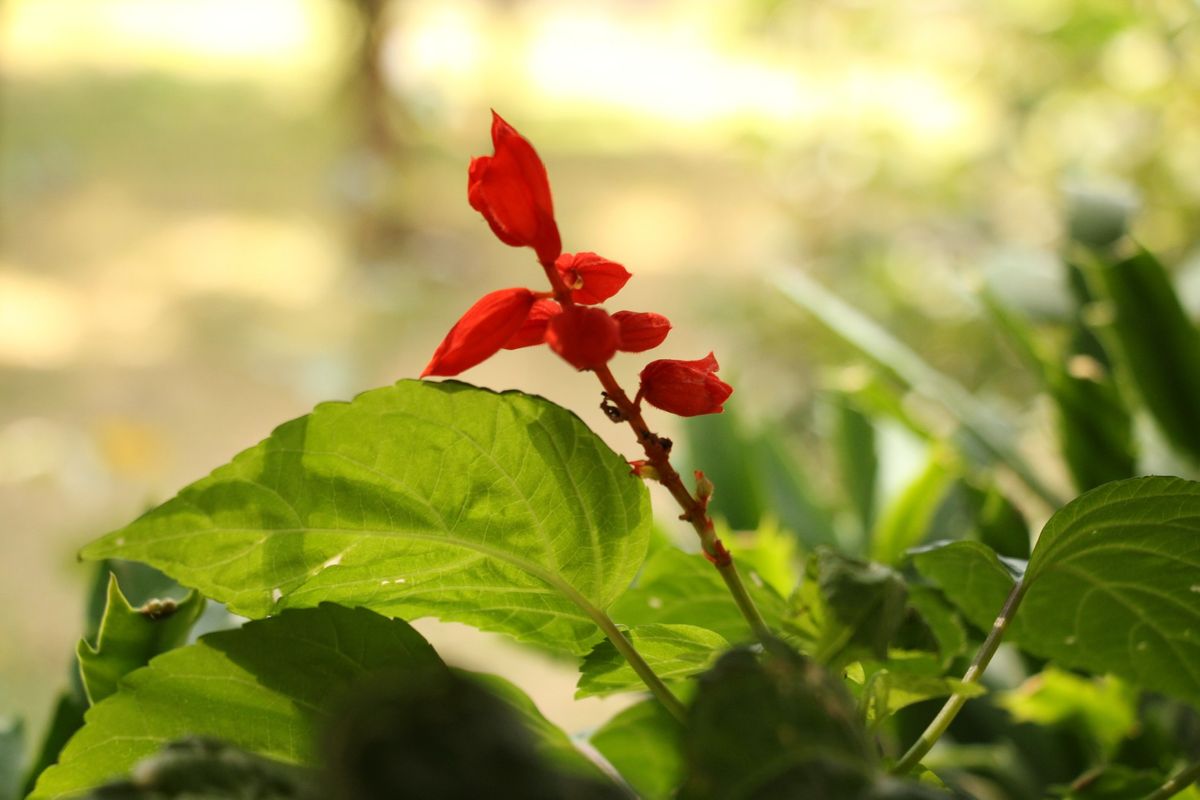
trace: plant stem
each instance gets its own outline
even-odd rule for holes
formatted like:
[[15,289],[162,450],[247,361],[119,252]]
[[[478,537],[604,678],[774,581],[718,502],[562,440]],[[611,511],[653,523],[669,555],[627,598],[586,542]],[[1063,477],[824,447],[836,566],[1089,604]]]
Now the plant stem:
[[[951,696],[923,733],[891,770],[892,774],[903,775],[914,769],[944,733],[968,699],[960,689]],[[962,679],[963,687],[978,683],[1001,642],[1003,635],[1025,592],[1025,583],[1017,581],[1007,597],[1000,613]]]
[[683,510],[681,518],[691,524],[699,537],[703,552],[717,569],[756,637],[764,641],[772,637],[771,632],[746,589],[729,552],[717,536],[712,520],[703,504],[685,486],[681,477],[670,462],[670,442],[650,431],[637,404],[633,403],[617,382],[607,365],[594,370],[604,388],[607,399],[620,410],[622,417],[631,427],[656,473],[658,481],[667,488]]
[[1200,780],[1200,760],[1188,766],[1179,773],[1169,779],[1156,790],[1145,796],[1142,800],[1162,800],[1172,797]]
[[608,639],[629,664],[667,711],[681,723],[685,720],[686,710],[683,704],[670,690],[606,613],[581,597],[576,601],[600,628]]

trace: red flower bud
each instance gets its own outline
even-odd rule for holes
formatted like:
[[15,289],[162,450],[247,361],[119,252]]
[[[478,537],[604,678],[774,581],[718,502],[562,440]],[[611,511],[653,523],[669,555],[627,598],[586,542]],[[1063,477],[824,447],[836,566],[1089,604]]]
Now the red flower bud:
[[551,318],[561,312],[561,307],[557,302],[547,299],[539,299],[533,305],[524,323],[504,345],[504,349],[512,350],[542,344],[545,340],[545,336],[548,324]]
[[572,306],[551,319],[546,334],[546,341],[553,350],[579,370],[593,369],[604,366],[616,353],[619,335],[619,325],[603,309],[577,306]]
[[473,158],[469,166],[468,197],[470,205],[484,216],[497,237],[509,246],[532,246],[543,263],[553,263],[561,253],[561,239],[554,219],[551,193],[545,167],[530,143],[493,111],[492,138],[495,151],[494,155]]
[[592,252],[582,252],[575,254],[564,254],[558,258],[555,264],[567,287],[572,289],[572,298],[574,302],[587,305],[599,304],[616,294],[632,276],[621,264],[603,258]]
[[719,364],[711,352],[706,358],[694,361],[672,360],[656,360],[647,365],[640,374],[641,384],[639,395],[657,408],[682,416],[692,416],[723,412],[723,402],[732,394],[733,388],[715,376]]
[[651,312],[640,312],[620,311],[612,315],[619,325],[619,350],[626,352],[640,352],[654,348],[663,342],[671,329],[671,324],[664,316]]
[[421,376],[452,376],[480,363],[496,353],[523,326],[537,297],[530,289],[514,288],[491,292],[475,303],[452,328],[437,349]]

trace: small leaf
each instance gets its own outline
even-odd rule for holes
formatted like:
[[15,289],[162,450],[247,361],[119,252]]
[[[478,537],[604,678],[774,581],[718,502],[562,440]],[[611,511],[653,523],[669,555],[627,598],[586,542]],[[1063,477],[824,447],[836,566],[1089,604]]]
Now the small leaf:
[[353,610],[327,604],[315,609],[293,611],[237,629],[209,634],[195,644],[167,652],[124,678],[117,692],[87,711],[85,725],[64,748],[58,763],[42,773],[31,799],[65,798],[126,773],[136,762],[155,753],[170,740],[193,735],[214,737],[263,756],[288,763],[312,763],[315,751],[314,732],[331,698],[365,676],[382,671],[397,674],[440,667],[441,662],[430,646],[405,622],[387,619],[364,609]]
[[787,628],[800,639],[818,662],[834,668],[862,657],[883,658],[891,641],[904,619],[907,593],[904,582],[898,574],[883,565],[858,561],[823,548],[810,556],[804,581],[792,599],[794,609]]
[[1112,756],[1121,740],[1133,732],[1139,723],[1137,708],[1138,693],[1122,682],[1112,677],[1096,678],[1078,676],[1051,666],[1025,681],[1021,686],[1000,696],[997,701],[1018,722],[1027,722],[1045,726],[1063,724],[1073,727],[1081,740],[1095,742],[1094,759],[1103,762]]
[[681,726],[656,699],[643,701],[620,712],[591,736],[590,742],[636,791],[645,800],[665,800],[673,795],[683,778],[683,765],[680,749]]
[[[636,586],[624,593],[609,610],[613,620],[628,626],[640,626],[652,623],[694,625],[716,632],[731,643],[750,640],[754,636],[745,619],[739,612],[719,574],[702,555],[685,553],[672,546],[666,546],[654,552],[647,560]],[[760,586],[748,579],[747,588],[770,627],[777,629],[786,613],[786,602],[767,586]]]
[[138,609],[133,608],[121,591],[115,575],[110,574],[107,593],[107,603],[94,646],[85,639],[80,640],[77,650],[82,679],[89,701],[93,705],[116,691],[117,682],[126,674],[146,664],[154,656],[179,646],[185,642],[192,626],[204,610],[205,599],[196,592],[190,592],[180,604],[172,600],[154,600]]
[[957,612],[950,607],[940,592],[930,587],[921,585],[908,585],[908,604],[925,624],[936,641],[938,652],[943,669],[948,668],[957,657],[965,653],[967,646],[967,634],[960,617]]
[[270,437],[136,521],[84,548],[88,558],[119,557],[147,562],[252,619],[329,600],[401,617],[435,616],[509,634],[544,647],[582,654],[600,637],[591,615],[610,605],[631,582],[645,556],[651,525],[646,487],[630,475],[627,462],[611,450],[574,415],[544,399],[515,392],[499,394],[455,382],[402,381],[358,396],[350,403],[323,403],[311,414],[280,426]]
[[837,680],[816,664],[776,642],[771,642],[761,658],[745,648],[725,654],[711,671],[702,676],[683,736],[687,778],[678,796],[682,800],[773,797],[856,798],[873,784],[877,765],[873,744],[858,722],[853,702]]
[[987,690],[978,684],[965,684],[958,679],[942,676],[939,662],[919,655],[894,652],[887,662],[866,662],[854,665],[847,672],[848,679],[859,686],[856,692],[864,709],[867,722],[876,727],[894,713],[912,704],[957,693],[967,697],[982,696]]
[[1122,258],[1096,254],[1085,267],[1099,298],[1111,312],[1111,323],[1105,327],[1120,365],[1131,378],[1145,404],[1166,434],[1169,443],[1200,462],[1200,427],[1196,423],[1196,410],[1200,406],[1200,333],[1184,311],[1166,270],[1151,252],[1139,247],[1132,255]]
[[[648,624],[631,628],[623,633],[656,674],[665,681],[685,679],[705,670],[715,658],[730,647],[728,642],[717,633],[697,626],[672,624]],[[604,639],[583,660],[576,698],[644,689],[644,685],[631,666],[610,641]]]

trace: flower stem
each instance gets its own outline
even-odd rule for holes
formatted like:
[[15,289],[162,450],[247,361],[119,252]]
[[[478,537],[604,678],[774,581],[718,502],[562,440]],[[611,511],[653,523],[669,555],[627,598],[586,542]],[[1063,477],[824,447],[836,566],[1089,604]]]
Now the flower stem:
[[963,686],[951,696],[918,739],[890,771],[896,775],[904,775],[914,769],[948,728],[967,700],[962,690],[979,681],[999,646],[1005,631],[1025,592],[1025,583],[1017,581],[1010,592],[1000,613],[961,681]]
[[1188,766],[1180,772],[1166,781],[1162,786],[1145,796],[1142,800],[1163,800],[1172,797],[1200,780],[1200,760]]
[[670,463],[671,442],[650,431],[637,404],[633,403],[617,382],[608,366],[594,370],[604,389],[608,400],[620,410],[621,416],[632,428],[647,457],[649,464],[655,469],[659,482],[667,488],[684,512],[680,517],[692,525],[699,537],[703,552],[718,570],[741,612],[758,638],[763,641],[772,637],[771,632],[746,589],[729,552],[717,536],[713,523],[705,507],[685,486],[679,474]]

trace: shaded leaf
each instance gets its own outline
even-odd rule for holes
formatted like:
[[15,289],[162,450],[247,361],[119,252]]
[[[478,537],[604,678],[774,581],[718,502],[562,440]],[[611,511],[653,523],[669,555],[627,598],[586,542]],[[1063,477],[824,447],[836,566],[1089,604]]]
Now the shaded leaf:
[[1127,257],[1094,256],[1086,266],[1096,292],[1112,319],[1105,326],[1120,365],[1131,378],[1143,401],[1173,445],[1196,460],[1200,460],[1200,427],[1196,423],[1196,411],[1200,404],[1200,333],[1184,311],[1166,270],[1153,254],[1141,247]]
[[172,600],[154,600],[135,610],[122,593],[115,575],[110,574],[107,592],[107,601],[94,646],[85,639],[79,641],[77,652],[83,684],[89,701],[93,705],[116,691],[117,683],[124,675],[148,663],[151,658],[183,644],[192,626],[204,610],[205,599],[196,592],[190,592],[180,604]]
[[16,800],[20,795],[23,763],[25,755],[25,734],[23,721],[10,717],[0,717],[0,800]]
[[[923,576],[929,579],[960,609],[971,623],[985,631],[991,628],[1017,578],[1024,571],[1024,564],[1013,560],[1004,561],[990,548],[981,542],[965,541],[935,543],[912,551],[914,563]],[[1024,626],[1024,615],[1018,613],[1010,622],[1007,637],[1013,640],[1019,640],[1019,632]]]
[[498,631],[551,648],[582,653],[599,637],[590,613],[608,606],[629,584],[645,556],[651,522],[645,486],[629,474],[629,467],[573,414],[543,399],[515,392],[499,394],[455,382],[405,381],[363,394],[348,403],[325,403],[307,416],[282,425],[267,439],[125,528],[104,537],[83,550],[88,558],[118,557],[145,561],[246,616],[256,617],[330,600],[407,618],[431,615]]
[[657,700],[652,699],[643,701],[620,712],[591,736],[590,742],[636,791],[644,800],[663,800],[670,797],[683,779],[683,764],[680,752],[681,725],[667,712]]
[[[706,669],[718,655],[728,649],[729,643],[717,633],[697,626],[672,624],[647,624],[634,627],[622,632],[658,676],[666,681],[688,678]],[[631,666],[610,641],[604,639],[583,659],[580,678],[577,685],[576,698],[644,689],[644,683]]]
[[32,799],[67,797],[127,773],[133,765],[176,738],[196,735],[213,737],[274,760],[290,763],[312,763],[315,754],[314,731],[331,699],[368,674],[385,671],[395,677],[439,667],[441,661],[424,640],[403,621],[387,619],[369,611],[326,604],[316,609],[293,611],[237,629],[209,634],[193,645],[169,651],[124,679],[116,693],[87,711],[85,725],[63,749],[59,763],[42,773]]
[[710,506],[711,513],[724,519],[733,528],[739,530],[752,530],[758,526],[763,510],[761,485],[755,464],[746,455],[750,438],[742,431],[735,412],[728,408],[724,413],[691,417],[685,420],[684,429],[687,439],[688,460],[693,469],[701,469],[716,487]]
[[875,522],[878,463],[875,429],[870,419],[856,407],[848,396],[843,395],[834,399],[833,403],[836,413],[833,443],[839,469],[839,483],[843,488],[865,541]]
[[781,432],[767,428],[751,444],[751,452],[757,465],[763,491],[768,499],[766,506],[775,519],[808,549],[821,545],[833,545],[837,540],[831,513],[822,501],[809,476],[795,457]]

